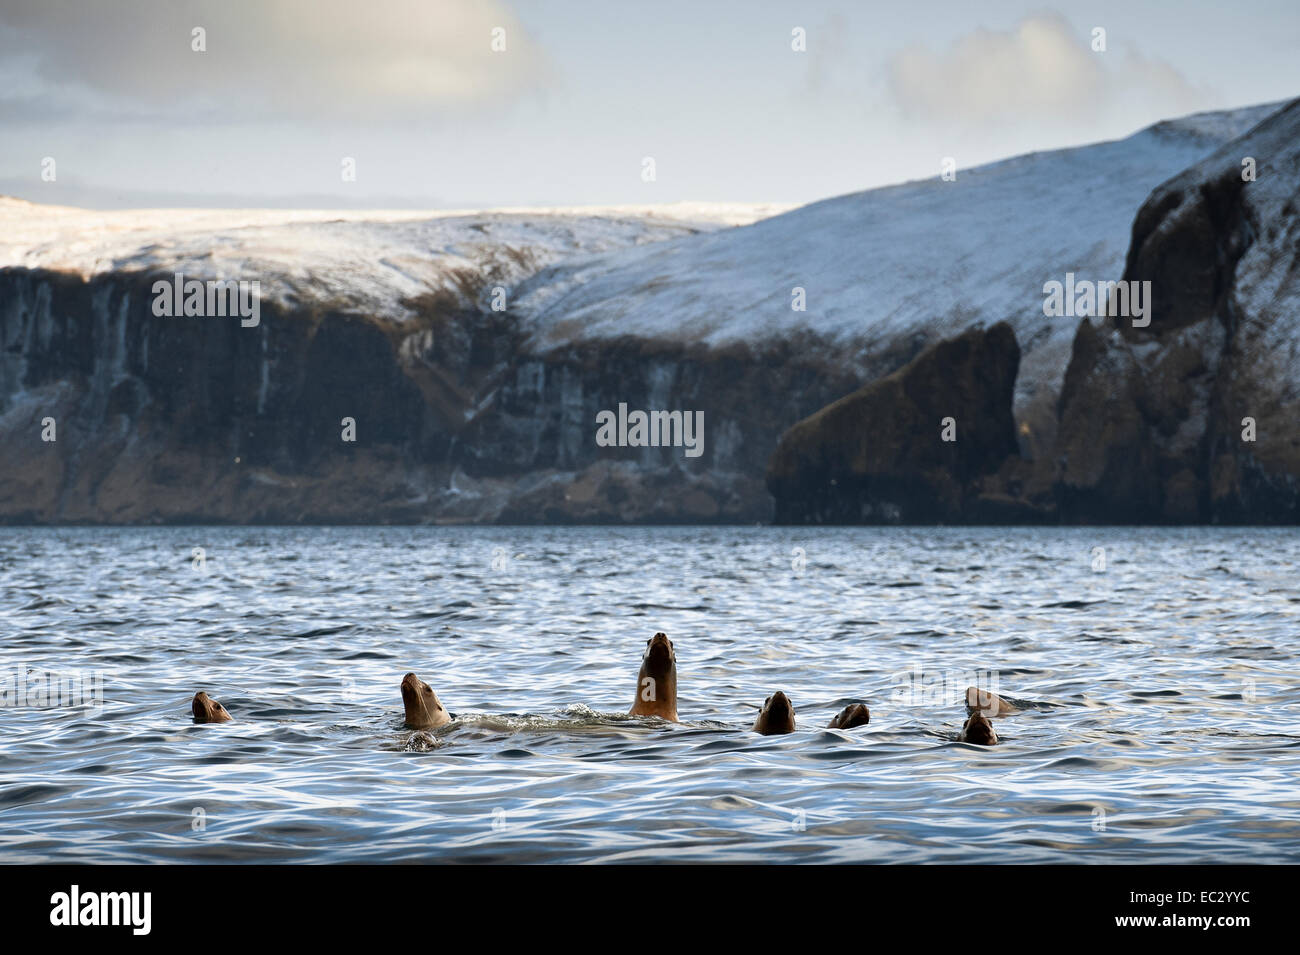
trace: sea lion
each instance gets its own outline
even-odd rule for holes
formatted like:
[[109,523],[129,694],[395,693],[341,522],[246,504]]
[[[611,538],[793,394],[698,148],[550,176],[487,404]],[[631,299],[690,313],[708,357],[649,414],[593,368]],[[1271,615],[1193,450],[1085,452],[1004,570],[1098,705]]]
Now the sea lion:
[[669,721],[678,722],[677,705],[677,676],[674,645],[665,633],[658,632],[648,640],[638,675],[636,693],[629,715],[638,716],[656,716]]
[[766,699],[753,727],[753,731],[765,735],[783,734],[793,732],[795,728],[795,711],[788,697],[781,690]]
[[850,704],[846,707],[830,721],[827,728],[847,729],[868,724],[870,719],[869,708],[864,704],[859,702]]
[[451,717],[430,685],[420,679],[412,672],[408,672],[404,677],[401,684],[401,692],[404,704],[406,725],[415,729],[433,729],[445,725],[451,721]]
[[962,728],[959,740],[965,742],[981,745],[994,745],[998,743],[998,737],[990,720],[975,711],[968,718]]
[[231,721],[232,717],[221,703],[210,698],[206,692],[200,691],[195,694],[192,703],[192,712],[195,723],[213,723]]
[[965,702],[968,713],[977,711],[986,718],[993,718],[1015,714],[1020,711],[992,692],[986,691],[972,686],[967,688],[965,695]]

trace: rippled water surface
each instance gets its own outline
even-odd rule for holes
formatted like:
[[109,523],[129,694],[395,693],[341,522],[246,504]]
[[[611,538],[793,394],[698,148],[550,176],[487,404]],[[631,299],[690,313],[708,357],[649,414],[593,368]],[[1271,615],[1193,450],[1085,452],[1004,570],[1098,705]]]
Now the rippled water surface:
[[[1300,859],[1300,673],[1296,661],[1300,533],[1292,529],[864,529],[171,528],[165,529],[0,529],[0,674],[10,689],[0,716],[0,861],[637,861],[1295,861]],[[677,644],[681,725],[626,717],[645,640],[662,628]],[[986,749],[955,741],[964,713],[955,697],[972,679],[990,680],[1027,710],[997,722],[1002,744]],[[456,718],[429,746],[403,727],[398,682],[409,669],[431,682]],[[81,670],[102,678],[102,704],[13,706],[20,671],[29,690],[49,671],[68,679]],[[799,712],[796,733],[766,738],[747,732],[759,702],[783,688]],[[201,687],[226,704],[236,722],[194,726],[189,699]],[[847,701],[870,704],[871,725],[846,732],[822,728]]]

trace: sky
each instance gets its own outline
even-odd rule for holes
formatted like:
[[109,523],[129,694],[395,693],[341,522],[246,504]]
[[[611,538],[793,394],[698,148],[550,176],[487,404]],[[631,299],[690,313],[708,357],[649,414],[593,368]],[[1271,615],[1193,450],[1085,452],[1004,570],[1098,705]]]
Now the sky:
[[[955,158],[958,169],[1018,154],[1122,137],[1163,118],[1300,96],[1300,4],[1293,0],[1126,0],[1079,3],[955,0],[945,2],[524,0],[0,0],[0,193],[42,202],[93,207],[224,206],[455,208],[637,204],[686,200],[798,203],[938,174],[943,157]],[[1105,51],[1093,50],[1096,28],[1105,30]]]

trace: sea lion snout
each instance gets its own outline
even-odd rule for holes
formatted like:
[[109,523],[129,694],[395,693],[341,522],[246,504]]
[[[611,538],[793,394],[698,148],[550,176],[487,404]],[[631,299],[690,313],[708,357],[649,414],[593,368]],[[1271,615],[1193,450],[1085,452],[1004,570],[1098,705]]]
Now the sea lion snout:
[[864,704],[859,702],[850,704],[846,707],[830,721],[828,728],[846,729],[869,724],[870,720],[870,713],[868,707]]
[[766,736],[793,732],[795,728],[795,713],[793,705],[784,692],[779,690],[766,699],[752,730]]
[[998,743],[998,737],[990,720],[977,712],[971,714],[963,726],[959,740],[980,745],[994,745]]
[[232,717],[220,702],[211,699],[205,691],[200,691],[195,694],[192,703],[193,720],[197,723],[210,723],[231,721]]
[[661,676],[667,673],[675,664],[675,649],[670,639],[663,632],[658,632],[648,640],[645,652],[643,656],[643,667],[648,673]]
[[408,726],[417,729],[431,729],[447,724],[450,720],[450,715],[443,706],[433,688],[412,672],[408,672],[402,680],[401,689],[405,713],[405,721]]
[[765,705],[770,712],[778,715],[786,713],[793,715],[793,706],[791,702],[784,692],[778,690],[767,700]]

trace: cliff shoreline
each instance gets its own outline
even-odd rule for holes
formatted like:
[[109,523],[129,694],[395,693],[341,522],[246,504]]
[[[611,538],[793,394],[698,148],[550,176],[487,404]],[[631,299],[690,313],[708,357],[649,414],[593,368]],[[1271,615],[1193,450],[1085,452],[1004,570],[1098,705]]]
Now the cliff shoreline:
[[[1292,265],[1300,244],[1300,100],[1271,112],[1261,108],[1159,125],[1120,142],[1012,160],[969,173],[971,200],[947,184],[919,183],[836,199],[737,228],[658,218],[478,215],[459,219],[280,222],[156,241],[95,220],[108,236],[60,268],[48,249],[72,241],[76,210],[4,207],[12,223],[48,215],[0,260],[0,364],[0,524],[628,524],[877,523],[968,524],[1296,524],[1300,514],[1300,282]],[[1029,261],[966,258],[931,264],[929,248],[912,248],[898,302],[876,323],[845,311],[887,308],[863,283],[877,270],[854,259],[829,272],[817,256],[837,251],[871,209],[963,207],[973,223],[1046,170],[1085,168],[1085,157],[1124,160],[1105,184],[1129,191],[1128,171],[1190,154],[1201,158],[1155,188],[1127,220],[1133,224],[1120,276],[1095,271],[1115,251],[1088,236]],[[1077,273],[1155,288],[1148,328],[1105,317],[1063,323],[1034,314],[1043,281]],[[179,272],[199,280],[269,279],[255,326],[233,318],[161,317],[153,310],[153,285]],[[597,440],[601,421],[622,407],[703,415],[704,439],[697,456],[678,447],[606,446]],[[944,283],[977,274],[979,263],[1011,271],[980,312]],[[814,258],[789,275],[777,273],[774,256]],[[925,234],[926,221],[887,220],[888,228]],[[815,316],[790,305],[805,298],[822,304]],[[1071,202],[1096,195],[1091,179]],[[1242,178],[1247,156],[1258,179]],[[814,252],[788,244],[800,235]]]

